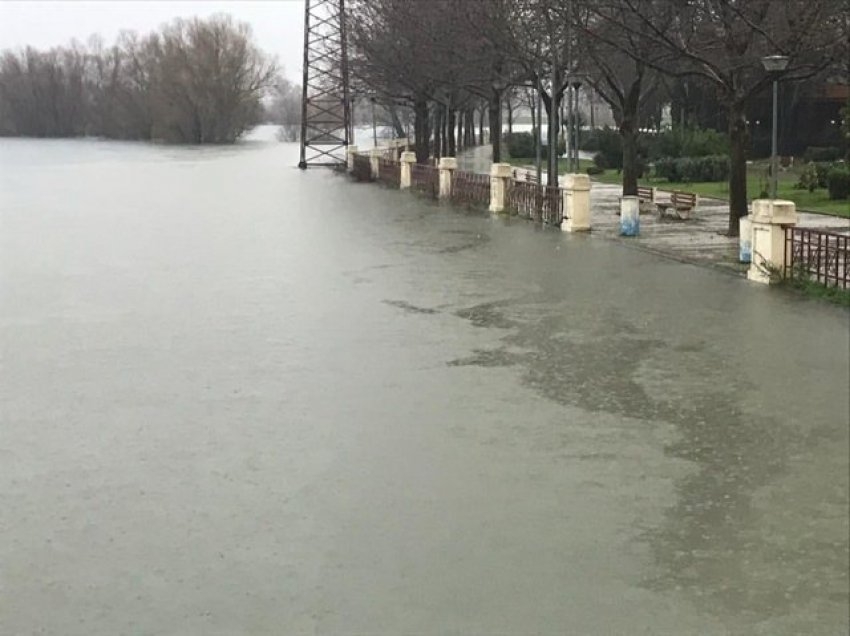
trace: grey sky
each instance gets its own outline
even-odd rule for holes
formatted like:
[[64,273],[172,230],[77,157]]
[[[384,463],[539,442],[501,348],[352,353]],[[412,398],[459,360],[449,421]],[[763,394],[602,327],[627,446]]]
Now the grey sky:
[[83,42],[93,33],[100,33],[107,42],[111,42],[123,28],[146,33],[176,17],[207,16],[217,13],[230,13],[235,19],[251,24],[257,45],[266,52],[277,56],[287,77],[299,82],[302,64],[303,20],[303,0],[228,1],[188,0],[130,0],[72,1],[0,0],[0,49],[12,48],[31,45],[37,48],[47,48],[68,43],[73,37]]

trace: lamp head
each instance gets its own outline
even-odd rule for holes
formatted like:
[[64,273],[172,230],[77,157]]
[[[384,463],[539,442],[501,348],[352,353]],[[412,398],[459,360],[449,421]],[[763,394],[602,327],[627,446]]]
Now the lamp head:
[[787,68],[789,61],[789,57],[781,55],[772,55],[761,58],[762,63],[766,71],[770,73],[779,73],[783,71]]

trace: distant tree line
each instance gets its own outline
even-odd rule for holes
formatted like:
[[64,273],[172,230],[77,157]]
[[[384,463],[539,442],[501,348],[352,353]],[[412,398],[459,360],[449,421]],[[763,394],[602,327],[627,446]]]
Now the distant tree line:
[[297,141],[300,136],[300,130],[302,115],[302,90],[300,85],[295,84],[284,77],[278,76],[275,80],[270,92],[270,101],[267,105],[265,120],[269,122],[280,126],[278,138],[282,141]]
[[175,143],[231,143],[263,118],[262,94],[275,81],[275,65],[253,43],[249,27],[222,14],[208,19],[176,20],[147,36],[124,31],[113,45],[106,47],[99,36],[91,36],[86,47],[75,41],[68,46],[41,51],[28,47],[20,51],[5,50],[0,57],[0,136],[60,137],[95,136],[132,140],[159,140]]

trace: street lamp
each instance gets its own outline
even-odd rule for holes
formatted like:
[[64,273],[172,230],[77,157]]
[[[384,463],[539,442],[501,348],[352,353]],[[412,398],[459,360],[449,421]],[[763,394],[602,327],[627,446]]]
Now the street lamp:
[[377,138],[377,133],[376,110],[376,99],[375,95],[370,97],[371,105],[372,124],[373,130],[373,144],[376,149],[378,145]]
[[574,98],[575,102],[573,110],[574,130],[573,147],[574,145],[574,172],[576,173],[580,172],[579,149],[579,132],[580,128],[579,115],[579,90],[582,83],[580,79],[576,78],[572,83],[574,90]]
[[779,77],[787,67],[789,62],[789,57],[780,55],[770,55],[762,58],[762,63],[765,69],[773,78],[773,100],[772,123],[772,144],[771,167],[771,198],[775,200],[777,198],[778,186],[778,158],[777,154],[778,138],[778,83]]

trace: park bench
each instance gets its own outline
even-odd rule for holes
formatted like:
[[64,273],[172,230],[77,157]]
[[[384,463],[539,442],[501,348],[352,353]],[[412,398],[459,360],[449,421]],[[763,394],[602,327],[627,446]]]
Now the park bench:
[[675,214],[674,218],[678,218],[684,220],[690,218],[690,212],[697,204],[697,194],[679,191],[672,191],[669,201],[656,201],[655,204],[659,214],[659,218],[662,219],[671,211]]
[[639,205],[642,212],[647,211],[647,205],[651,211],[651,205],[655,202],[655,188],[644,186],[637,186],[637,194],[639,201]]
[[515,180],[525,181],[531,183],[537,183],[537,179],[535,173],[529,170],[514,169],[512,172],[513,178]]

